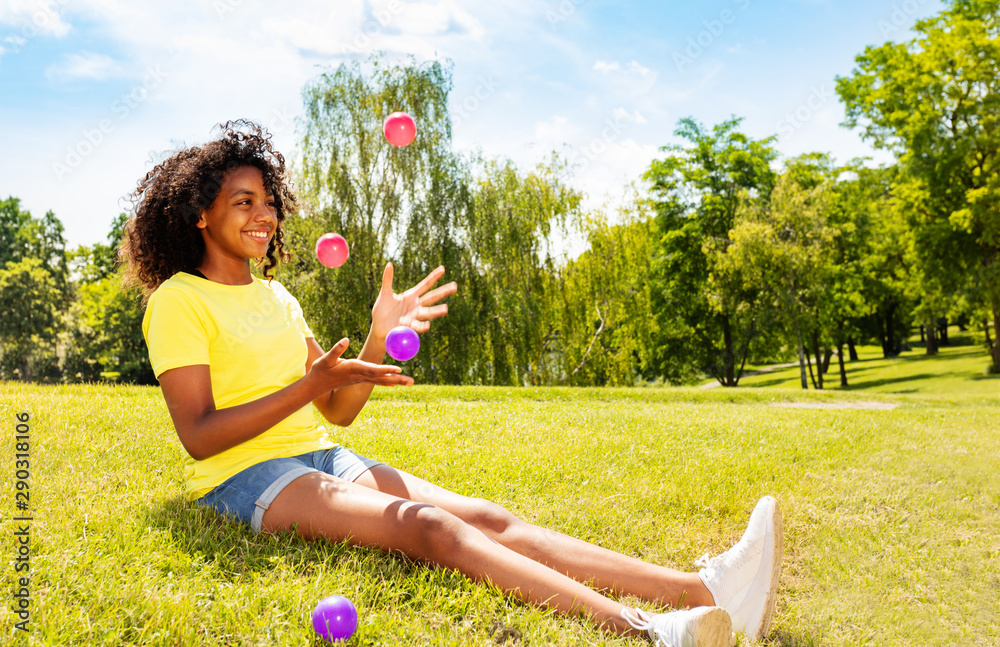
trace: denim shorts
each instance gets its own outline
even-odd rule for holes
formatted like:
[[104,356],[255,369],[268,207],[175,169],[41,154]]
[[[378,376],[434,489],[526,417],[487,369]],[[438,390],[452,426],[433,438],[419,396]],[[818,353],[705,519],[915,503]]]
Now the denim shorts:
[[247,524],[256,532],[260,532],[263,515],[278,494],[295,479],[309,473],[320,472],[332,475],[352,482],[370,468],[381,463],[364,457],[340,446],[332,448],[320,450],[297,456],[270,459],[247,468],[228,479],[200,498],[197,503],[214,508],[219,513]]

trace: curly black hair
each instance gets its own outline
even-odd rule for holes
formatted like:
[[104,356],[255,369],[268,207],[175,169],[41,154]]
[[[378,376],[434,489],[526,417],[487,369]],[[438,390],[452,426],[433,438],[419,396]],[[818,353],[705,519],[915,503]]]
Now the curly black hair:
[[202,264],[205,248],[202,236],[196,225],[203,210],[209,208],[218,196],[227,173],[240,167],[251,166],[261,171],[265,189],[273,195],[275,203],[276,228],[265,257],[258,260],[264,276],[270,280],[279,259],[286,264],[290,258],[283,241],[282,225],[287,213],[295,209],[297,200],[286,177],[285,160],[272,146],[270,133],[251,120],[239,119],[220,124],[221,136],[203,145],[187,148],[174,153],[146,174],[131,195],[132,211],[119,248],[119,256],[125,267],[124,281],[127,286],[143,288],[145,302],[157,287],[179,271],[192,271]]

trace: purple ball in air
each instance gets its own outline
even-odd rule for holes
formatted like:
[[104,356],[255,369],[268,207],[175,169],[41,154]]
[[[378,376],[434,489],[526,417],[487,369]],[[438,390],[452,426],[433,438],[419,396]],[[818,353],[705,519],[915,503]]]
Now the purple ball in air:
[[357,627],[358,617],[356,609],[349,599],[340,595],[333,595],[325,598],[320,601],[312,612],[312,621],[314,630],[323,638],[330,642],[345,640],[353,635]]
[[411,328],[407,326],[397,326],[390,331],[386,338],[386,351],[392,358],[398,361],[406,361],[414,357],[419,350],[420,344],[419,338],[416,332]]

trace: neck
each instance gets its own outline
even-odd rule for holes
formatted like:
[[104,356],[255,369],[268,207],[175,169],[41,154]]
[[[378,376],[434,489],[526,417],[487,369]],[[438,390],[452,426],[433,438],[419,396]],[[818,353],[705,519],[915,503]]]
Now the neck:
[[206,256],[201,265],[197,268],[209,280],[226,285],[248,285],[253,283],[249,260],[245,260],[241,262],[228,262],[224,263],[214,262]]

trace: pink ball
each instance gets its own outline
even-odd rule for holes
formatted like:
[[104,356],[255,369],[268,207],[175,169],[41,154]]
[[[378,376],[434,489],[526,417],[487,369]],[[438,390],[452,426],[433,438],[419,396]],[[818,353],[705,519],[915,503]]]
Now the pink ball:
[[387,140],[393,145],[399,147],[404,147],[410,144],[416,136],[416,126],[414,120],[407,113],[398,111],[390,114],[385,120],[383,126],[383,133]]
[[338,234],[334,233],[326,233],[317,240],[315,251],[319,261],[325,266],[334,268],[339,267],[345,263],[349,255],[349,249],[346,240]]

